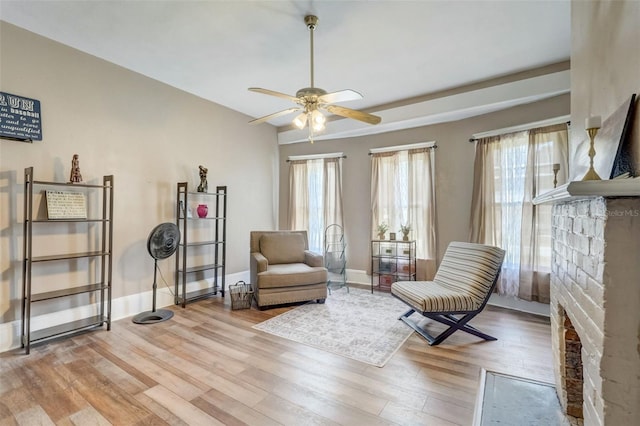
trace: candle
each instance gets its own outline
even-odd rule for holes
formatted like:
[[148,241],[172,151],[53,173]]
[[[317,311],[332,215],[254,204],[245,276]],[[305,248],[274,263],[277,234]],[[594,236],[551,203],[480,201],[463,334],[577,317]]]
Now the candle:
[[601,126],[601,117],[599,116],[591,116],[585,119],[585,129],[589,129],[598,128],[598,130]]
[[559,171],[560,169],[560,164],[558,163],[554,163],[553,166],[553,171]]

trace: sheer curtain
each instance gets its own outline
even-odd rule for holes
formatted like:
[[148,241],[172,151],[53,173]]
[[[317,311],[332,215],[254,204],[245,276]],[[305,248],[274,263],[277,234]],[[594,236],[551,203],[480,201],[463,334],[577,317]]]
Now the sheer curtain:
[[561,124],[477,140],[474,170],[474,189],[472,201],[470,241],[498,246],[506,250],[505,258],[497,290],[501,294],[518,297],[522,299],[548,303],[551,259],[551,207],[547,205],[532,205],[533,197],[553,189],[553,163],[561,164],[557,182],[561,184],[566,181],[568,163],[567,158],[568,133],[566,124]]
[[324,206],[324,228],[330,225],[335,224],[343,226],[343,216],[341,166],[341,158],[324,158],[323,165],[324,190],[323,194]]
[[308,175],[307,160],[296,160],[289,163],[289,207],[288,211],[289,225],[289,230],[307,230],[309,222],[309,194]]
[[402,185],[400,181],[400,155],[396,152],[385,152],[383,153],[373,153],[371,157],[372,161],[371,191],[372,211],[372,238],[378,237],[376,229],[379,224],[386,223],[392,232],[399,229],[400,225],[408,222],[408,210],[395,207],[398,206],[406,205],[406,201],[402,199],[404,194],[406,199],[407,190],[402,191]]
[[341,180],[341,157],[336,157],[329,158],[302,160],[294,160],[290,162],[289,179],[289,230],[307,230],[310,250],[320,253],[324,252],[324,229],[331,224],[343,225],[342,189]]
[[372,153],[371,184],[371,209],[372,213],[371,238],[377,238],[377,226],[382,223],[389,224],[389,231],[400,234],[400,225],[411,225],[411,237],[416,240],[416,250],[418,279],[431,279],[435,271],[436,243],[435,222],[434,148],[420,148],[416,149],[378,153]]

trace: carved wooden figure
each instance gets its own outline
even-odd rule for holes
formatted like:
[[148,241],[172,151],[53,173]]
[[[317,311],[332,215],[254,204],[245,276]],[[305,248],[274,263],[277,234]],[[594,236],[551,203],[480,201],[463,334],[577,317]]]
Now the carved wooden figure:
[[82,182],[82,176],[80,171],[79,160],[79,156],[78,154],[74,154],[72,159],[72,163],[70,177],[70,182],[73,183],[77,183]]
[[197,192],[207,192],[208,190],[207,175],[208,169],[201,165],[199,165],[200,184],[197,188]]

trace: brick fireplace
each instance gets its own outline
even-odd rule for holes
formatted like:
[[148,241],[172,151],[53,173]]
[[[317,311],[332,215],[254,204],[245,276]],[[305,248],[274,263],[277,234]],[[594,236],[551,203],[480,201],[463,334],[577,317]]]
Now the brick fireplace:
[[554,203],[552,224],[553,254],[551,285],[551,320],[555,378],[558,395],[565,412],[573,417],[584,418],[584,425],[623,425],[640,424],[640,197],[616,198],[594,197],[573,199]]

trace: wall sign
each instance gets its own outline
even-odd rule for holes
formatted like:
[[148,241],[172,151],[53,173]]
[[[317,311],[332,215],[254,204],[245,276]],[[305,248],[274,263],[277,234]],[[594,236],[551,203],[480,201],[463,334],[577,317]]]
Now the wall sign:
[[87,219],[87,214],[86,201],[85,194],[81,193],[58,191],[46,191],[47,214],[49,219]]
[[0,92],[0,137],[17,139],[25,141],[42,140],[40,101],[3,92]]

